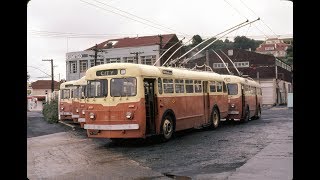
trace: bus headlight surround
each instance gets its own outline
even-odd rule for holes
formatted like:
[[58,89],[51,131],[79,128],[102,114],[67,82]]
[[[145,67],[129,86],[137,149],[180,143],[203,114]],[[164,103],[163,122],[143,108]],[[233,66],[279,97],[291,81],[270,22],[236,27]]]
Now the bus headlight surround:
[[95,115],[92,111],[89,115],[90,119],[94,120],[95,119]]
[[129,119],[133,119],[133,114],[134,116],[133,112],[126,112],[126,118]]

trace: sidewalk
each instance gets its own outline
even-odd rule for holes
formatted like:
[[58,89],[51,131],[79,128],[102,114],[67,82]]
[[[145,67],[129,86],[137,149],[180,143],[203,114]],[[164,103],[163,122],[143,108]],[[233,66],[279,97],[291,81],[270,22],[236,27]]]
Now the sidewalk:
[[[293,179],[293,131],[286,132],[284,131],[279,133],[271,135],[268,138],[272,139],[271,143],[268,145],[252,158],[248,161],[242,166],[240,167],[233,173],[228,177],[228,180],[244,180],[242,179],[249,180],[275,180],[273,179],[282,180],[289,180]],[[285,108],[289,108],[285,106],[279,106],[269,109],[272,110],[276,110]]]

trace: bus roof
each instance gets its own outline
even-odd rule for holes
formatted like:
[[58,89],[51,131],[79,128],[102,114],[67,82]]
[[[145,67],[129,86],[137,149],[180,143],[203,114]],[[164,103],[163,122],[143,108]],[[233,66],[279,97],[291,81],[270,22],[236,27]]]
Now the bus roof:
[[[213,80],[218,80],[223,81],[223,77],[219,74],[213,72],[195,71],[181,68],[165,67],[161,67],[149,65],[140,64],[126,63],[111,63],[107,64],[104,64],[92,67],[87,70],[85,76],[87,81],[88,80],[103,79],[107,76],[97,76],[96,72],[99,71],[115,69],[125,69],[127,73],[123,75],[123,77],[132,76],[154,77],[173,78],[171,77],[180,78],[184,78],[198,80],[202,79]],[[109,75],[110,78],[113,75]]]
[[224,79],[225,82],[228,83],[240,83],[256,87],[260,87],[260,84],[253,80],[246,78],[233,75],[222,75]]
[[83,77],[79,79],[74,82],[74,85],[81,85],[79,86],[83,85],[87,85],[87,81],[85,80],[85,76],[83,76]]
[[71,80],[73,81],[68,81],[60,84],[60,89],[66,89],[66,86],[73,86],[76,81],[77,80]]

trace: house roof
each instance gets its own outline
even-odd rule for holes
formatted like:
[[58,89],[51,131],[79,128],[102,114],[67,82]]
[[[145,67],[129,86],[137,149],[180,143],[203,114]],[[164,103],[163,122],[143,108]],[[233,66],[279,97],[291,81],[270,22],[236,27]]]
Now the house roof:
[[[288,46],[288,44],[284,43],[277,43],[275,44],[261,44],[260,47],[259,47],[255,50],[258,52],[273,51],[285,51]],[[265,50],[265,47],[274,47],[274,49],[272,50]]]
[[[128,38],[130,37],[118,39],[111,39],[101,43],[97,45],[98,50],[99,49],[118,48],[130,47],[143,46],[156,45],[160,43],[160,39],[158,35],[153,35],[155,36],[148,36],[136,37]],[[164,37],[162,39],[162,47],[163,47],[173,38],[177,36],[174,34],[165,34],[160,36]],[[113,47],[108,47],[107,45],[108,43],[113,45],[111,46]],[[86,50],[91,50],[96,46],[94,46]]]
[[[36,81],[32,83],[31,84],[32,89],[51,89],[51,80],[39,80],[37,81]],[[56,81],[54,81],[54,89],[59,89],[60,83]]]

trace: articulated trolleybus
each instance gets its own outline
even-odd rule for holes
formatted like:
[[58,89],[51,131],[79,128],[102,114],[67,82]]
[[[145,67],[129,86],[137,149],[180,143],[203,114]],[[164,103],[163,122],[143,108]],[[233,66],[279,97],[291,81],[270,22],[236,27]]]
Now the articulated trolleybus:
[[62,83],[60,86],[58,102],[58,109],[59,107],[58,114],[58,119],[61,120],[72,120],[72,95],[73,97],[72,90],[74,89],[74,85],[73,85],[75,81],[69,81]]
[[[87,83],[86,79],[85,81],[85,76],[84,76],[78,80],[75,81],[73,85],[75,86],[75,89],[71,90],[73,91],[72,112],[72,117],[74,122],[76,123],[80,123],[82,129],[85,121],[84,115],[85,105],[85,91]],[[81,115],[82,113],[82,117]]]
[[164,141],[169,140],[174,132],[185,129],[206,127],[217,128],[220,122],[220,118],[225,118],[228,114],[228,96],[227,89],[222,76],[216,73],[208,72],[200,72],[183,69],[126,63],[113,63],[96,66],[88,69],[85,76],[87,81],[86,106],[85,119],[86,123],[83,128],[87,130],[88,137],[103,138],[109,138],[112,140],[118,140],[122,138],[144,138],[151,135],[160,135]]
[[251,79],[232,75],[223,75],[225,83],[227,84],[229,97],[229,110],[227,119],[237,121],[247,122],[250,119],[259,119],[261,116],[261,107],[262,93],[260,84]]

